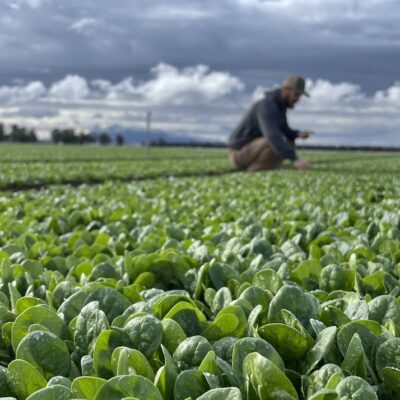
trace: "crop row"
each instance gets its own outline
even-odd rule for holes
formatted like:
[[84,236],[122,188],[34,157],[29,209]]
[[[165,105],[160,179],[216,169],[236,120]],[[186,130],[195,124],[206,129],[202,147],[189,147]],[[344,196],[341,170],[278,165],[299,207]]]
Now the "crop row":
[[[173,176],[199,175],[230,172],[232,168],[225,151],[207,150],[199,150],[197,156],[193,156],[196,150],[182,151],[176,152],[175,158],[171,158],[171,154],[163,159],[157,158],[163,154],[164,149],[156,149],[158,156],[154,154],[147,160],[143,159],[145,150],[132,148],[133,159],[129,161],[124,158],[98,161],[72,161],[67,159],[63,162],[6,162],[0,163],[0,189],[36,188],[52,184],[66,184],[99,183],[107,181],[120,180],[124,181]],[[354,155],[348,154],[312,152],[306,152],[301,156],[311,161],[313,168],[311,173],[316,174],[329,171],[345,174],[399,174],[400,159],[394,155],[360,154]],[[290,168],[289,164],[285,164],[285,168]],[[93,149],[100,152],[101,149]],[[130,154],[127,149],[126,154]]]
[[0,163],[0,189],[32,188],[55,184],[67,184],[98,183],[115,180],[135,180],[148,179],[157,177],[184,176],[195,174],[207,174],[228,172],[233,169],[227,157],[220,159],[189,159],[167,160],[138,161],[96,162],[50,163]]
[[161,159],[190,158],[194,159],[209,158],[224,158],[227,152],[223,149],[186,148],[154,147],[148,148],[133,146],[99,146],[87,145],[83,146],[75,145],[30,144],[19,144],[1,143],[0,148],[0,161],[5,162],[74,162],[93,161],[106,162],[118,160],[126,161],[146,159],[150,157],[153,159]]

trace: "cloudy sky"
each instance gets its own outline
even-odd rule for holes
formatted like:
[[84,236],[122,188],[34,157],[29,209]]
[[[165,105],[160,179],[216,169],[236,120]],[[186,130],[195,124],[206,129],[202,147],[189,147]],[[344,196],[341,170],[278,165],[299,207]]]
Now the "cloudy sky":
[[268,89],[278,86],[287,74],[299,74],[305,77],[311,97],[303,100],[288,116],[293,128],[314,130],[313,143],[400,145],[400,32],[398,28],[399,0],[73,0],[0,0],[0,119],[7,127],[14,123],[33,128],[45,139],[54,127],[70,127],[81,131],[116,130],[141,130],[145,126],[145,110],[153,111],[153,128],[171,133],[224,141],[248,107]]

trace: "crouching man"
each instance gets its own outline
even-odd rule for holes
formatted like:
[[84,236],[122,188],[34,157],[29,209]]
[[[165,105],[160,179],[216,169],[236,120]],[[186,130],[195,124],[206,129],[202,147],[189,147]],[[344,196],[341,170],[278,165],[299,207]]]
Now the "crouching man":
[[295,138],[307,139],[311,132],[294,130],[289,127],[286,116],[286,110],[294,107],[302,95],[309,96],[305,89],[305,80],[298,76],[289,76],[283,82],[281,88],[265,93],[265,97],[253,105],[231,135],[228,142],[230,160],[240,170],[257,171],[275,169],[280,167],[284,159],[290,159],[296,169],[303,170],[310,168],[309,163],[298,158],[295,149]]

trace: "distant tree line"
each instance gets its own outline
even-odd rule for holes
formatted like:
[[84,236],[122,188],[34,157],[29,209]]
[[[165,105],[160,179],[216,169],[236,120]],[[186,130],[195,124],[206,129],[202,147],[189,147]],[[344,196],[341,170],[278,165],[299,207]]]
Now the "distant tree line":
[[38,141],[36,133],[34,129],[29,129],[13,124],[9,133],[7,134],[5,131],[4,125],[0,122],[0,142],[17,142],[32,143]]
[[[97,134],[93,133],[78,133],[73,129],[53,129],[51,132],[51,138],[54,143],[77,144],[89,144],[98,143],[101,145],[109,145],[112,141],[109,135],[105,132]],[[115,143],[118,145],[124,145],[124,138],[122,135],[118,134],[115,139]]]
[[[107,145],[111,144],[112,140],[108,133],[104,132],[98,134],[94,133],[78,133],[73,129],[53,129],[51,132],[51,139],[54,143],[75,144],[91,144],[98,143],[101,145]],[[0,142],[16,142],[31,143],[38,142],[37,134],[34,129],[29,129],[13,124],[9,133],[6,133],[3,123],[0,123]],[[120,145],[124,145],[124,137],[119,133],[115,138],[115,144]]]
[[[150,146],[161,147],[194,147],[217,148],[225,148],[226,144],[222,142],[193,142],[195,141],[179,142],[167,141],[162,138],[158,138],[160,139],[155,139],[150,142]],[[145,145],[145,143],[142,144]]]

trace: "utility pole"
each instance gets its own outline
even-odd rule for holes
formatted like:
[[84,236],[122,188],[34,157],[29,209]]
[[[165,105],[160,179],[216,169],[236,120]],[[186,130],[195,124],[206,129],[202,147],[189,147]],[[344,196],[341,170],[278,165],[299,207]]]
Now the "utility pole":
[[150,139],[151,129],[151,119],[152,113],[151,111],[147,111],[146,114],[146,123],[147,141],[147,153],[146,151],[147,158],[150,158],[150,151],[151,143]]

